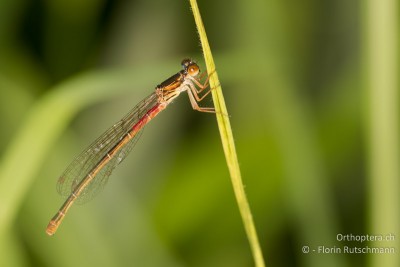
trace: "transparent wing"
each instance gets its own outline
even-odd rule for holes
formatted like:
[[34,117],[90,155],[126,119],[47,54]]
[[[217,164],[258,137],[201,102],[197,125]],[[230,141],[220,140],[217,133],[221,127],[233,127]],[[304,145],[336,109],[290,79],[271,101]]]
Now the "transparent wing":
[[[152,107],[157,104],[157,95],[154,93],[139,103],[127,114],[118,122],[106,131],[76,158],[72,162],[63,173],[58,180],[57,185],[57,190],[63,197],[68,197],[85,177],[89,174],[98,163],[128,132]],[[123,161],[139,139],[142,131],[140,131],[102,168],[79,196],[76,202],[81,204],[88,201],[98,194],[107,182],[109,177],[116,166]]]

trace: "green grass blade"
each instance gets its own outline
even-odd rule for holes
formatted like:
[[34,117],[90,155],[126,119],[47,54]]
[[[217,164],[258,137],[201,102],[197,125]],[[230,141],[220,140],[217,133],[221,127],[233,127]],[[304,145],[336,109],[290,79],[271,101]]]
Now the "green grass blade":
[[220,133],[223,147],[235,194],[246,232],[247,236],[249,240],[256,266],[261,267],[265,265],[262,253],[256,231],[249,204],[246,197],[242,180],[230,123],[229,118],[226,114],[228,114],[214,62],[203,23],[200,14],[196,0],[190,0],[190,2],[201,43],[208,73],[211,73],[210,82],[210,87],[213,88],[212,93],[217,118],[218,126]]
[[369,254],[370,266],[374,267],[381,266],[400,266],[399,241],[400,228],[399,191],[400,186],[399,182],[400,174],[399,164],[400,160],[399,145],[399,112],[398,53],[399,45],[398,41],[399,23],[398,1],[394,0],[367,1],[366,26],[367,61],[368,100],[367,105],[367,124],[369,152],[369,231],[375,234],[386,235],[390,233],[394,234],[395,240],[388,242],[374,241],[374,247],[397,247],[395,254]]

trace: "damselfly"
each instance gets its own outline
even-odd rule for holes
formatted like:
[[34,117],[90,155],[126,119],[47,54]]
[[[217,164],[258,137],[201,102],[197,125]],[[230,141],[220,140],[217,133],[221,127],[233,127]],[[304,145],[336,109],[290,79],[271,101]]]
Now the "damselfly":
[[208,76],[204,83],[201,82],[200,68],[195,62],[189,59],[184,59],[181,64],[183,69],[174,75],[164,81],[156,87],[154,92],[139,103],[124,117],[100,136],[70,164],[58,180],[57,187],[58,192],[67,198],[59,210],[49,223],[46,229],[47,235],[53,235],[57,230],[68,211],[74,202],[82,202],[92,198],[104,186],[115,167],[124,160],[139,138],[144,126],[162,111],[177,97],[185,90],[188,94],[190,102],[194,110],[215,113],[214,108],[205,107],[201,107],[197,104],[204,99],[211,91],[210,89],[206,90],[209,86],[208,81]]

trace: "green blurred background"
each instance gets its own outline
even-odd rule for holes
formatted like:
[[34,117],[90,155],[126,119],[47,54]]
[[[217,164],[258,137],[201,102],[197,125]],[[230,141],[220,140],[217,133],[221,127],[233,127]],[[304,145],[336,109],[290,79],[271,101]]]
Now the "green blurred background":
[[[74,205],[55,236],[47,237],[45,227],[64,200],[55,191],[56,180],[73,158],[106,129],[116,122],[159,83],[179,70],[181,58],[192,57],[204,68],[201,51],[188,1],[34,0],[0,0],[0,266],[254,266],[252,257],[232,190],[214,115],[192,112],[187,96],[183,95],[149,125],[131,155],[114,172],[102,194],[83,206]],[[396,0],[370,1],[329,0],[281,1],[260,0],[204,1],[199,3],[229,112],[244,182],[267,266],[399,266],[399,159],[398,62],[399,6]],[[318,247],[395,247],[395,254],[318,254]],[[337,234],[370,235],[394,235],[396,240],[381,242],[337,241]],[[310,253],[302,253],[303,246],[310,246]],[[207,99],[204,104],[210,106],[213,102]]]

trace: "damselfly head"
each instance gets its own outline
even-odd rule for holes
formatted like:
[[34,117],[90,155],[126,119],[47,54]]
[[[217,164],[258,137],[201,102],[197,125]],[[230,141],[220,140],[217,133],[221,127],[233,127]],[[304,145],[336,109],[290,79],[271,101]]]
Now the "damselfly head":
[[199,66],[192,60],[190,59],[184,59],[181,64],[185,72],[191,76],[197,76],[199,74],[200,70]]
[[188,58],[186,58],[182,60],[181,64],[183,69],[185,70],[190,64],[195,63],[195,62],[191,60],[193,59]]

